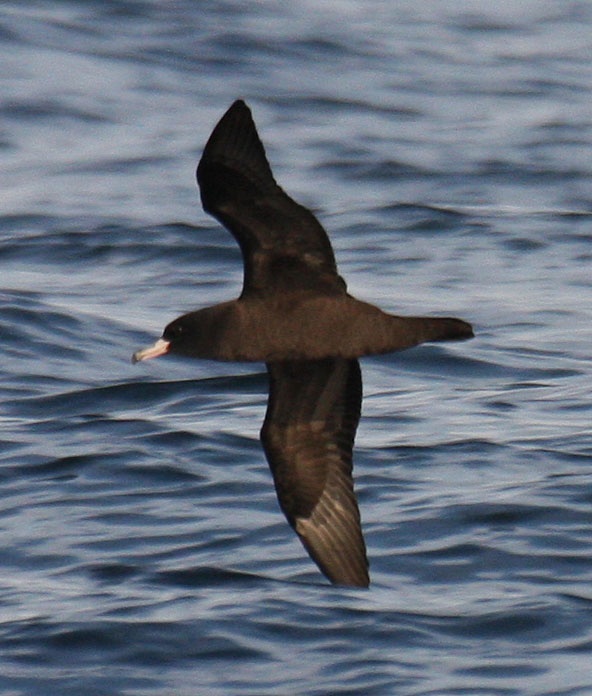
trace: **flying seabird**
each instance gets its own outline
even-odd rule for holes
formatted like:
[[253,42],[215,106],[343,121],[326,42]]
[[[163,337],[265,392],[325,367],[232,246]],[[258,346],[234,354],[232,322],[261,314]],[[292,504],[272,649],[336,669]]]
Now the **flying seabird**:
[[402,350],[426,342],[467,339],[474,335],[470,324],[457,318],[402,317],[390,315],[347,294],[345,281],[339,276],[331,244],[325,230],[311,212],[291,199],[276,183],[247,104],[240,100],[234,102],[213,130],[196,171],[203,207],[232,233],[241,248],[244,264],[244,282],[240,298],[185,314],[170,323],[153,346],[134,353],[133,362],[172,353],[184,356],[227,361],[266,362],[269,379],[269,402],[260,438],[273,476],[280,507],[313,560],[333,584],[368,587],[368,563],[352,476],[352,450],[361,409],[362,383],[358,357]]

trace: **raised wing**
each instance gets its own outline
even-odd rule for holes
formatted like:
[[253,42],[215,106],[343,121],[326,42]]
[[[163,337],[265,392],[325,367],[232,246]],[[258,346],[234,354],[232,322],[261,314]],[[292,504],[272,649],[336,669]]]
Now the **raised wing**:
[[362,386],[358,360],[328,359],[320,361],[269,363],[270,393],[268,408],[261,434],[263,444],[273,475],[280,506],[310,555],[330,581],[337,584],[367,587],[369,583],[368,568],[365,545],[361,530],[360,517],[352,479],[352,449],[360,414]]
[[298,290],[303,288],[329,292],[345,292],[345,284],[338,275],[331,245],[325,231],[311,212],[291,199],[275,182],[249,109],[244,102],[239,100],[232,105],[214,129],[206,145],[197,170],[197,178],[204,210],[219,220],[233,235],[240,245],[245,265],[244,293],[270,294],[281,288]]

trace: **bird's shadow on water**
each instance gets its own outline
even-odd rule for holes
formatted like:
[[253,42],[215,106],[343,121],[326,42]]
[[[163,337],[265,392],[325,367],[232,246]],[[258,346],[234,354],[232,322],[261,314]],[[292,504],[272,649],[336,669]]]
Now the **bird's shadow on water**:
[[[145,575],[142,580],[143,584],[172,589],[197,591],[202,590],[210,590],[223,591],[227,589],[233,592],[252,590],[266,594],[271,591],[273,595],[275,591],[281,596],[286,592],[293,596],[292,591],[297,588],[322,598],[332,601],[348,596],[354,598],[367,596],[371,589],[329,584],[316,570],[304,570],[302,579],[298,575],[283,578],[276,575],[242,570],[212,564],[208,565],[157,571]],[[312,564],[312,560],[300,559],[302,564]]]

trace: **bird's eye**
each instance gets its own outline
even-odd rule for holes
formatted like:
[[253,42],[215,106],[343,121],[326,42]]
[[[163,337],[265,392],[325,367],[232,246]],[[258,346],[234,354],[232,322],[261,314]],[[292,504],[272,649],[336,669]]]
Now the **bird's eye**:
[[183,326],[179,324],[175,324],[177,325],[170,326],[166,328],[163,337],[167,340],[173,340],[177,339],[182,335],[183,331]]

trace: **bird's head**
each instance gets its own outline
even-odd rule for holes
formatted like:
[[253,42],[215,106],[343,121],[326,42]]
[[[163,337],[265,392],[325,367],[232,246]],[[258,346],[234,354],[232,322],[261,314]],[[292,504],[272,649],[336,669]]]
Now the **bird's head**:
[[184,344],[189,338],[188,323],[185,316],[176,319],[166,326],[162,336],[152,345],[135,352],[132,357],[132,362],[134,363],[172,353],[184,354],[187,350],[184,350]]

